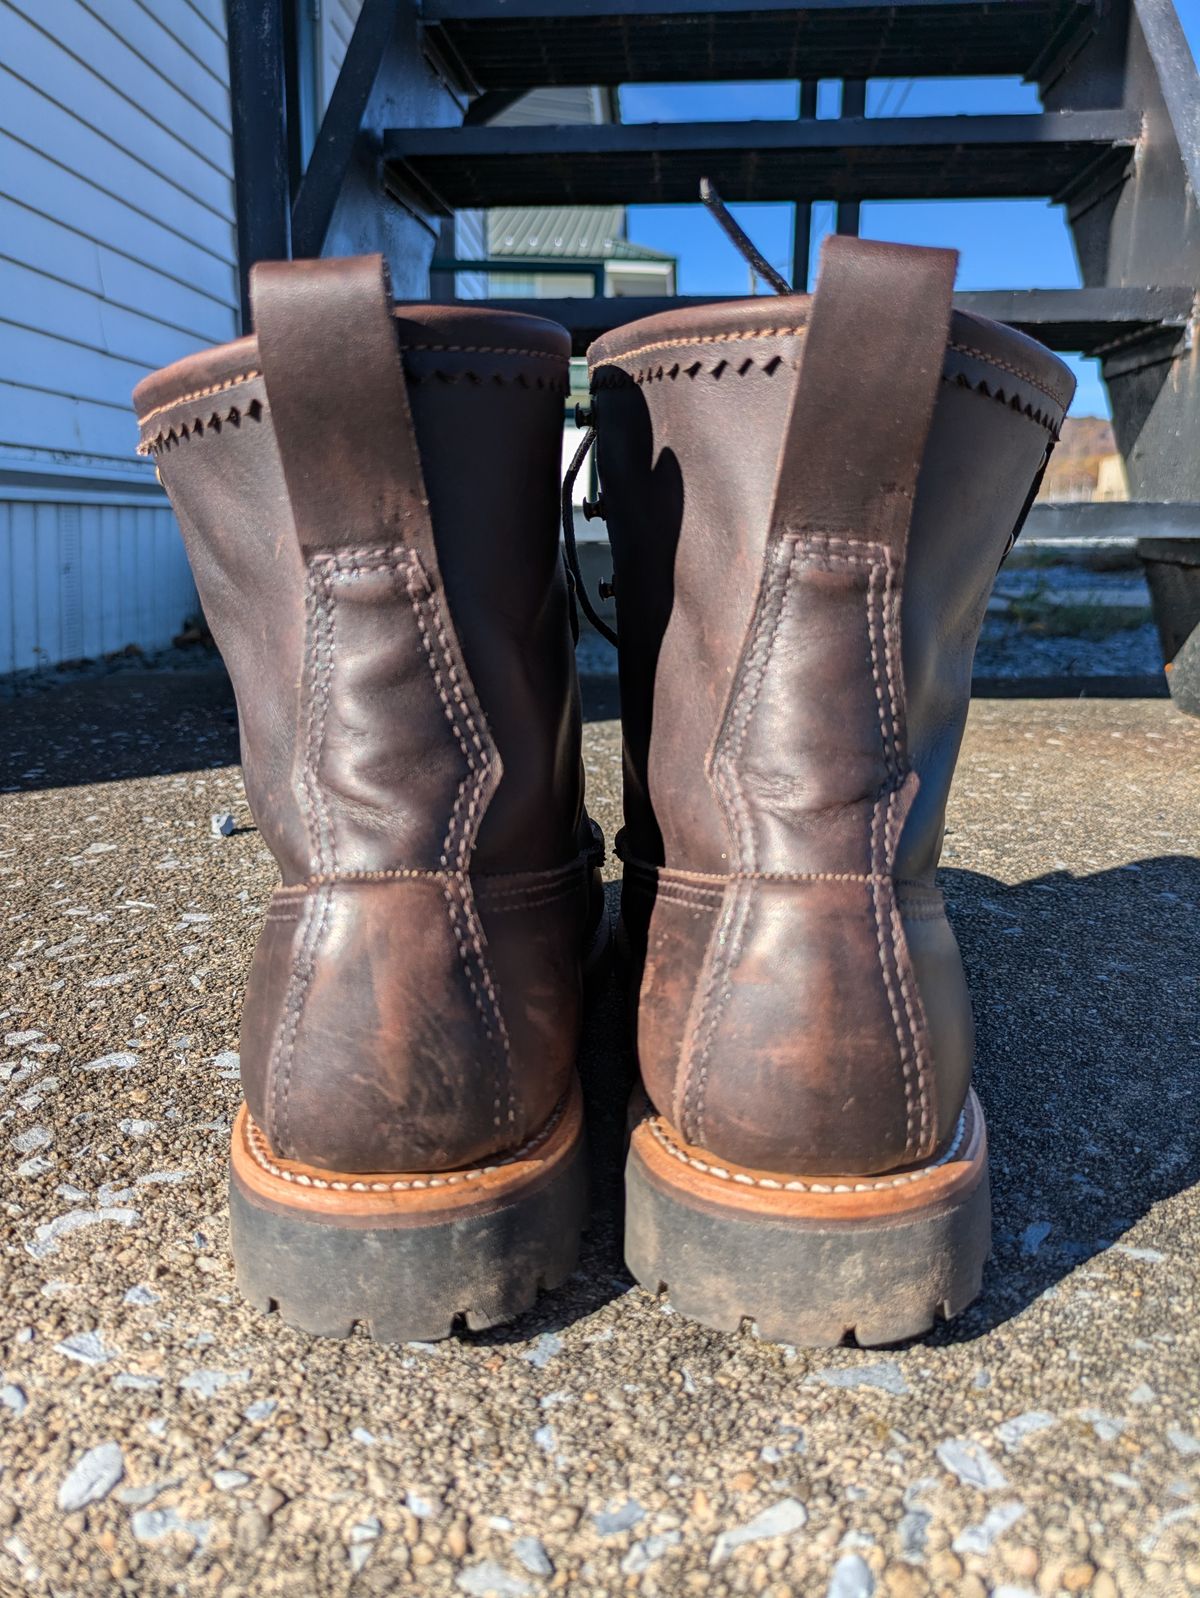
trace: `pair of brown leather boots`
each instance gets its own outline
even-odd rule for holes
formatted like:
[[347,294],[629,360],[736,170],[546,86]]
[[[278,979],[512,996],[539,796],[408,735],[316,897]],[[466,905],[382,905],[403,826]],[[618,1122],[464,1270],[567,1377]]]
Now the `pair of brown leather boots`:
[[[706,1323],[805,1344],[890,1342],[921,1332],[974,1297],[990,1241],[985,1132],[969,1083],[973,1027],[960,958],[935,882],[945,803],[967,709],[973,651],[993,577],[1043,470],[1073,385],[1060,361],[1013,330],[951,310],[953,255],[838,239],[828,244],[817,294],[675,311],[619,329],[591,349],[593,415],[617,592],[625,766],[623,937],[632,961],[641,1081],[627,1164],[627,1257],[638,1280]],[[585,813],[569,590],[557,538],[558,478],[570,340],[557,324],[460,305],[393,307],[376,258],[258,266],[252,279],[256,335],[175,364],[137,388],[142,437],[177,510],[207,617],[235,683],[249,805],[282,873],[251,968],[241,1033],[245,1102],[233,1127],[231,1209],[238,1282],[250,1299],[309,1331],[338,1335],[363,1321],[380,1340],[428,1339],[509,1319],[572,1271],[586,1214],[581,1097],[574,1067],[585,981],[607,947],[599,835]]]

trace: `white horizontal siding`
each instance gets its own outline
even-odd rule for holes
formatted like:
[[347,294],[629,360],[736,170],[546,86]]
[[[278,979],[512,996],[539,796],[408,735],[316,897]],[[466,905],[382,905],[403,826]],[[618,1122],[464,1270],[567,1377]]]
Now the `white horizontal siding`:
[[349,42],[362,7],[362,0],[319,0],[319,57],[320,63],[319,92],[322,111],[327,104],[343,62]]
[[199,612],[196,594],[174,518],[165,506],[0,502],[0,673],[47,667],[62,661],[99,657],[135,644],[148,651],[168,646],[187,618]]
[[5,463],[32,461],[145,477],[147,468],[136,460],[130,389],[142,375],[206,344],[236,336],[237,277],[227,52],[223,0],[81,0],[0,0],[0,455]]

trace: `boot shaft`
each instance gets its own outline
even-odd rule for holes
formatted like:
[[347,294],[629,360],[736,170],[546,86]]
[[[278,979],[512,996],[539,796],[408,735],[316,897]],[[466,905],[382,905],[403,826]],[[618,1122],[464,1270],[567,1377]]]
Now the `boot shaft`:
[[258,266],[251,280],[257,336],[182,362],[142,383],[134,396],[144,438],[178,514],[204,608],[236,688],[248,801],[283,875],[254,958],[242,1016],[242,1078],[250,1113],[275,1155],[341,1171],[443,1171],[516,1148],[545,1125],[569,1089],[580,1012],[579,943],[588,923],[594,851],[583,814],[578,691],[557,534],[557,486],[569,343],[565,330],[541,320],[459,308],[391,308],[379,258]]
[[685,1140],[739,1164],[775,1171],[871,1173],[928,1158],[952,1133],[968,1093],[973,1029],[961,962],[934,883],[949,787],[968,707],[972,657],[994,575],[1048,456],[1073,384],[1052,355],[1008,329],[950,311],[953,256],[837,239],[829,243],[817,296],[751,301],[653,318],[604,337],[590,353],[599,467],[614,558],[625,752],[624,917],[643,964],[638,1016],[639,1059],[651,1100]]
[[[705,770],[752,625],[804,354],[812,296],[751,300],[652,317],[603,337],[589,351],[599,465],[621,623],[619,663],[626,758],[625,820],[628,852],[647,861],[716,874],[728,869],[731,841],[713,776]],[[1007,327],[954,311],[917,483],[903,569],[894,575],[910,766],[921,779],[897,856],[900,876],[929,881],[937,862],[945,804],[967,710],[973,654],[995,574],[1057,434],[1074,384],[1068,369],[1042,346]],[[860,797],[883,778],[874,756],[857,763],[840,708],[849,668],[861,682],[871,640],[845,617],[809,615],[799,658],[769,713],[780,717],[764,739],[780,753],[791,808],[818,818]],[[763,859],[784,870],[802,869],[805,825],[798,823],[787,837],[763,837]],[[866,325],[843,355],[848,368],[876,334]],[[806,454],[830,445],[796,436],[797,472],[804,473]],[[901,405],[913,374],[897,369],[888,379]],[[862,468],[849,453],[837,468],[851,478]],[[847,402],[834,390],[824,398],[831,411]],[[872,418],[859,415],[853,425],[865,434]],[[863,536],[852,527],[840,529],[850,542]]]
[[[435,866],[444,840],[419,789],[431,731],[440,743],[445,721],[440,701],[430,707],[426,649],[409,590],[426,580],[406,567],[397,579],[383,548],[412,542],[403,525],[381,528],[378,498],[382,462],[396,470],[401,446],[367,393],[367,365],[345,358],[356,392],[346,396],[322,349],[356,334],[350,325],[272,363],[252,337],[193,356],[146,379],[135,392],[144,452],[153,456],[179,519],[209,625],[227,663],[238,700],[247,791],[254,816],[291,884],[328,865],[329,845],[312,839],[297,743],[309,734],[300,710],[306,674],[329,675],[321,782],[341,868],[363,870]],[[399,306],[391,322],[417,449],[400,471],[415,505],[427,498],[433,545],[419,559],[443,596],[503,774],[483,815],[473,853],[479,871],[537,870],[560,865],[574,854],[581,811],[578,698],[557,532],[561,423],[568,382],[569,338],[555,323],[463,307]],[[315,294],[309,329],[330,313]]]

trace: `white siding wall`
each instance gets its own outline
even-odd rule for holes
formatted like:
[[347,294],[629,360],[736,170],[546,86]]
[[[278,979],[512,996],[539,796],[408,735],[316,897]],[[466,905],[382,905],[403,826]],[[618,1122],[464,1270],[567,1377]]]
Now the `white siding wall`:
[[147,650],[165,646],[197,604],[173,517],[154,491],[152,467],[136,458],[130,389],[149,370],[237,333],[237,286],[228,61],[222,0],[0,0],[0,673],[106,653],[134,643]]
[[166,506],[138,504],[117,496],[102,504],[80,495],[76,502],[0,499],[0,674],[45,667],[60,661],[97,657],[135,643],[148,651],[168,646],[186,617],[198,610],[194,588],[174,519]]
[[0,466],[22,464],[144,479],[145,471],[132,457],[136,436],[128,396],[138,378],[163,363],[236,333],[237,284],[227,58],[222,0],[173,0],[169,8],[144,0],[0,0],[0,436]]
[[320,30],[320,54],[319,95],[322,107],[327,105],[343,61],[349,41],[362,6],[362,0],[313,0],[317,12]]

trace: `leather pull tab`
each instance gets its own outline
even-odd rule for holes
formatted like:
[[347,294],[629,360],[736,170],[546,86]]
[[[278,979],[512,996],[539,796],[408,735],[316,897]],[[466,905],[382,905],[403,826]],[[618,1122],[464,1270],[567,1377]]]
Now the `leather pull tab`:
[[427,501],[383,257],[379,254],[352,258],[259,263],[251,270],[250,294],[262,373],[300,545],[306,552],[327,547],[409,545],[432,563],[433,551]]
[[949,331],[957,252],[833,236],[826,240],[805,338],[792,411],[779,462],[772,534],[810,530],[881,543],[902,559],[916,483],[935,406]]

